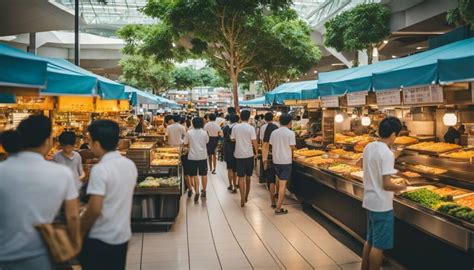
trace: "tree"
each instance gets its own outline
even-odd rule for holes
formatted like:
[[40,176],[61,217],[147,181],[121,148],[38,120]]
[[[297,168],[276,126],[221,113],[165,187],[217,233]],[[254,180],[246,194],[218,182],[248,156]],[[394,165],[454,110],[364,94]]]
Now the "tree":
[[321,56],[319,49],[310,37],[311,30],[307,24],[299,19],[295,11],[290,10],[280,12],[276,12],[269,16],[262,17],[261,25],[256,53],[253,72],[262,81],[265,91],[270,91],[277,87],[280,82],[287,79],[292,79],[300,76],[318,62]]
[[150,89],[153,93],[158,94],[170,89],[172,86],[172,78],[170,74],[173,69],[171,65],[156,62],[151,58],[147,58],[140,55],[126,55],[120,60],[119,64],[122,68],[122,76],[120,77],[120,81],[126,84],[142,89]]
[[339,51],[356,51],[366,49],[369,60],[369,64],[372,63],[372,51],[375,45],[383,41],[390,33],[389,23],[391,14],[390,11],[386,6],[379,3],[370,3],[368,4],[360,4],[353,9],[342,13],[329,21],[325,24],[327,32],[326,36],[325,45],[334,48]]
[[458,5],[457,7],[453,9],[448,11],[446,19],[448,23],[453,25],[458,26],[470,25],[471,29],[474,29],[474,0],[458,0]]
[[[241,73],[252,68],[250,65],[256,56],[255,49],[258,39],[255,35],[259,20],[256,19],[270,12],[289,8],[292,0],[241,0],[237,1],[221,0],[197,0],[193,1],[183,0],[150,0],[143,9],[144,14],[159,20],[157,30],[154,35],[144,41],[144,52],[156,55],[173,55],[176,49],[184,49],[191,54],[203,56],[207,59],[212,67],[224,71],[229,77],[232,84],[234,105],[238,110],[238,80]],[[168,38],[171,32],[172,39]],[[172,44],[179,45],[173,48]]]

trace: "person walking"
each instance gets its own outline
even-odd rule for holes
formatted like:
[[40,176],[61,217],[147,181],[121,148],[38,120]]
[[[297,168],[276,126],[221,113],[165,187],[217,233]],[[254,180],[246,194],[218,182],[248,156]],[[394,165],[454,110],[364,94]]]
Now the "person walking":
[[[209,137],[206,131],[203,129],[204,125],[204,119],[200,117],[195,117],[192,121],[193,129],[189,130],[184,140],[184,145],[189,147],[188,158],[189,170],[189,174],[192,180],[191,181],[194,188],[195,194],[194,202],[198,202],[200,196],[206,199],[207,177],[208,168],[207,163],[207,144],[209,141]],[[199,175],[202,179],[202,186],[201,195],[199,192],[200,185],[199,184]]]
[[258,151],[258,147],[255,128],[248,123],[250,116],[250,111],[246,110],[242,110],[240,117],[242,122],[232,128],[231,139],[235,140],[236,146],[235,144],[234,156],[236,160],[236,171],[239,182],[239,188],[241,196],[241,207],[244,207],[248,199],[250,188],[251,177],[253,173],[255,161]]
[[[279,183],[278,199],[275,211],[275,214],[285,214],[289,212],[286,209],[282,208],[283,200],[284,200],[287,183],[290,179],[292,170],[293,152],[296,147],[296,138],[295,133],[291,130],[292,120],[291,115],[285,113],[280,116],[280,128],[272,132],[270,136],[269,143],[271,146],[273,161],[273,169]],[[267,127],[267,131],[269,131],[269,127]]]
[[228,190],[233,193],[237,193],[237,184],[236,167],[234,154],[235,148],[235,142],[231,140],[231,135],[233,127],[239,123],[240,117],[235,114],[228,116],[230,124],[226,125],[223,129],[223,133],[224,141],[223,145],[224,159],[226,163],[226,167],[228,172],[228,179],[229,183]]
[[214,114],[209,114],[209,122],[205,124],[204,129],[208,134],[209,136],[209,141],[207,145],[207,150],[209,162],[209,167],[211,171],[212,174],[216,174],[217,159],[216,154],[216,149],[218,145],[219,142],[219,138],[222,136],[222,132],[221,127],[217,124],[216,119],[216,115]]
[[82,216],[81,223],[81,235],[85,238],[83,248],[79,257],[83,270],[116,270],[125,269],[128,244],[131,234],[131,226],[130,222],[133,194],[137,179],[137,168],[133,162],[120,154],[116,149],[119,139],[119,126],[116,122],[109,120],[96,120],[88,128],[91,144],[91,152],[101,160],[91,170],[87,192],[90,197],[86,210]]
[[264,171],[264,175],[266,180],[268,189],[270,194],[271,203],[271,207],[276,209],[276,201],[275,196],[276,186],[275,188],[276,179],[275,172],[273,166],[273,160],[272,155],[270,151],[270,145],[269,143],[271,134],[279,128],[274,122],[273,124],[273,119],[274,115],[269,112],[264,115],[266,123],[263,127],[263,136],[261,136],[262,146],[262,159]]
[[54,268],[49,256],[48,251],[35,225],[53,223],[62,205],[64,206],[68,236],[75,247],[80,248],[78,193],[73,175],[70,169],[63,165],[48,161],[44,158],[53,146],[52,131],[52,125],[50,119],[42,115],[28,117],[20,123],[16,131],[7,132],[7,136],[2,136],[2,145],[10,155],[7,160],[0,163],[0,269],[11,270],[23,270],[27,269],[44,270],[49,270]]
[[395,159],[394,153],[390,150],[396,138],[402,129],[402,125],[399,119],[394,117],[387,117],[380,123],[378,134],[382,138],[378,141],[370,143],[365,147],[363,155],[363,177],[364,183],[363,208],[367,209],[368,226],[367,233],[367,239],[364,246],[363,253],[362,270],[373,270],[380,269],[383,261],[383,251],[389,249],[393,248],[394,226],[393,201],[394,192],[399,192],[405,190],[407,186],[394,184],[391,180],[391,176],[397,172],[394,167]]

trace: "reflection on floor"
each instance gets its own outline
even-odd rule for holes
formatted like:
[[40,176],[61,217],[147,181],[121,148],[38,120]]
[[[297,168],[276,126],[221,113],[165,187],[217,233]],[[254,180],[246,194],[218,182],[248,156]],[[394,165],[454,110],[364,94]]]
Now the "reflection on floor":
[[224,165],[219,163],[218,175],[210,175],[207,196],[207,200],[201,200],[196,204],[186,196],[182,197],[180,214],[176,223],[169,232],[149,233],[135,233],[130,243],[127,262],[127,270],[170,269],[324,269],[360,269],[361,258],[331,235],[327,230],[302,211],[299,203],[291,198],[286,198],[286,207],[289,211],[288,215],[275,216],[270,206],[267,189],[254,178],[250,194],[249,202],[245,208],[240,208],[240,195],[227,192],[227,177]]

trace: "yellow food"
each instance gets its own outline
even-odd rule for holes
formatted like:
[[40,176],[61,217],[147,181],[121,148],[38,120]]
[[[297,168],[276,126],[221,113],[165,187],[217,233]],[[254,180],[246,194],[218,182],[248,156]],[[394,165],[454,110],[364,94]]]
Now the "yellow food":
[[394,143],[400,145],[405,145],[412,144],[417,142],[419,141],[415,138],[407,136],[401,136],[396,138]]
[[324,154],[326,152],[319,150],[308,150],[307,148],[303,148],[303,149],[296,150],[294,153],[297,155],[299,155],[309,157],[320,155]]
[[461,151],[450,153],[443,156],[451,158],[456,159],[467,159],[474,158],[474,150],[471,150],[467,151]]
[[463,195],[467,193],[468,192],[458,189],[457,189],[450,187],[442,187],[444,188],[439,188],[432,190],[434,192],[441,196],[449,196],[447,195],[456,196]]
[[446,169],[442,169],[429,166],[421,165],[416,165],[412,167],[415,170],[419,171],[423,173],[426,173],[436,175],[442,174],[447,172],[447,170]]
[[439,153],[445,152],[461,148],[459,145],[455,144],[447,143],[424,142],[409,146],[407,149],[418,150],[434,152]]

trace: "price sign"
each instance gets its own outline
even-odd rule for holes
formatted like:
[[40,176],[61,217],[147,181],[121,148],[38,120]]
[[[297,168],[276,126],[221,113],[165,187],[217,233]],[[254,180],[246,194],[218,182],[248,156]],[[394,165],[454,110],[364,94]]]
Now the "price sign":
[[363,92],[359,92],[351,93],[347,94],[347,105],[350,106],[361,106],[366,105],[366,98],[367,92],[365,91],[361,91]]
[[439,103],[443,103],[443,91],[442,86],[438,85],[433,85],[429,86],[413,87],[408,88],[404,88],[403,91],[404,104],[409,104],[407,105],[416,104]]
[[334,108],[339,107],[339,97],[337,96],[323,96],[325,97],[321,97],[322,105],[323,107],[328,108]]
[[399,105],[401,104],[400,90],[398,89],[390,89],[392,90],[387,90],[376,92],[376,94],[377,104],[380,106]]

